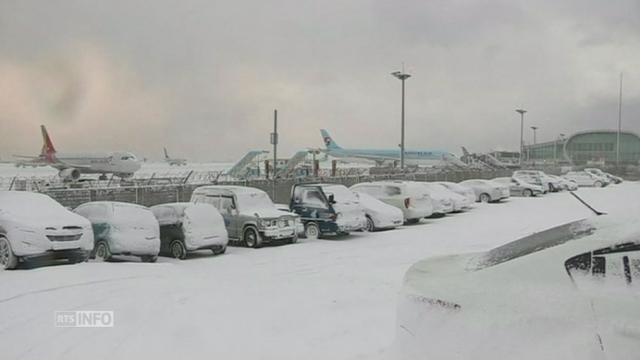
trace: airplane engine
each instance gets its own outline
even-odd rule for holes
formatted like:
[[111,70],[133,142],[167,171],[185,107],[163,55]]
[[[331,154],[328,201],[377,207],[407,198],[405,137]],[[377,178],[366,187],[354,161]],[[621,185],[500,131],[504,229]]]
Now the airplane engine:
[[70,180],[74,181],[79,179],[81,174],[79,170],[75,168],[68,168],[61,170],[58,174],[59,177],[66,181]]

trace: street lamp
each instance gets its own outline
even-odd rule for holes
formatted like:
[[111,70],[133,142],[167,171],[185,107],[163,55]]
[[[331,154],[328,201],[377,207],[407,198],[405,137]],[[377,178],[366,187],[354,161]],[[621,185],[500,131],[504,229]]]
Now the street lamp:
[[402,89],[401,112],[401,134],[400,153],[401,151],[400,164],[401,168],[404,169],[405,144],[405,80],[409,78],[411,75],[405,73],[400,71],[396,71],[390,74],[394,75],[393,76],[401,80],[402,84]]
[[522,161],[524,148],[523,137],[524,115],[527,111],[523,109],[516,109],[515,111],[519,113],[521,117],[521,124],[520,143],[520,156],[519,158],[520,166],[522,165]]

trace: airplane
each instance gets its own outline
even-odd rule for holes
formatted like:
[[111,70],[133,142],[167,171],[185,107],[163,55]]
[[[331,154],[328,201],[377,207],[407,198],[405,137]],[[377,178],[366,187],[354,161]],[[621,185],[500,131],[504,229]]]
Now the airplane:
[[44,125],[41,125],[41,130],[43,141],[43,145],[39,156],[34,156],[14,155],[14,157],[29,159],[23,163],[45,164],[59,170],[58,176],[66,181],[74,181],[79,179],[81,174],[101,174],[99,180],[107,180],[106,174],[113,174],[121,178],[130,178],[141,166],[135,155],[129,152],[113,152],[97,154],[58,154]]
[[[321,134],[326,147],[323,152],[332,157],[347,160],[351,159],[372,161],[379,165],[389,162],[396,163],[400,161],[400,149],[345,149],[341,147],[336,143],[325,129],[321,129]],[[467,166],[462,162],[456,156],[448,152],[439,150],[411,150],[405,149],[405,163],[409,165],[439,165],[452,164],[458,166]]]
[[166,147],[164,149],[165,160],[168,164],[172,166],[174,165],[178,166],[187,165],[187,160],[183,158],[171,158],[168,154]]

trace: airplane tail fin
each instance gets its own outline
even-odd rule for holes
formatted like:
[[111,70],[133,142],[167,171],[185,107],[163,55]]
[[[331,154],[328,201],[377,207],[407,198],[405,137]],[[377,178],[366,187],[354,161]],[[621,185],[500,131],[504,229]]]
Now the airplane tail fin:
[[467,149],[463,146],[462,147],[462,151],[464,156],[469,156],[470,154]]
[[326,129],[321,129],[321,134],[327,150],[335,150],[342,149],[332,138]]
[[165,159],[169,159],[169,157],[166,147],[163,148],[164,151]]
[[40,156],[47,161],[51,162],[55,161],[55,157],[56,151],[54,146],[49,135],[45,126],[41,124],[41,131],[43,140],[43,144]]

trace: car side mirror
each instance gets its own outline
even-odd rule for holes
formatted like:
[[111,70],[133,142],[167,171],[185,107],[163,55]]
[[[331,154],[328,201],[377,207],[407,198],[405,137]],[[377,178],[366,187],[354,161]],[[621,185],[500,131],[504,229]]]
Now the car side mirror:
[[330,204],[335,204],[335,202],[336,204],[335,199],[333,194],[330,194],[328,198],[328,200]]

